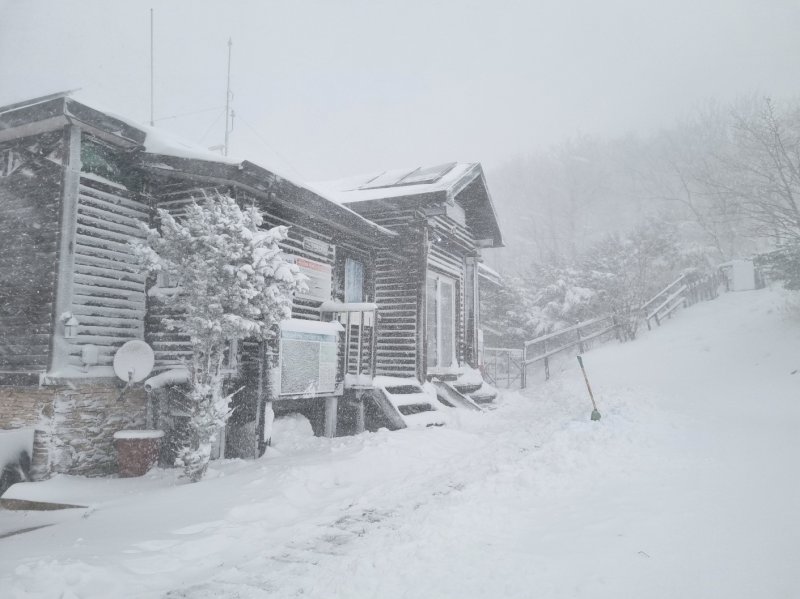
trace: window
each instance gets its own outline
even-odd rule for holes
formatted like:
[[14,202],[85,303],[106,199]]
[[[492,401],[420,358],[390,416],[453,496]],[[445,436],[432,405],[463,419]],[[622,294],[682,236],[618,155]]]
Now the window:
[[426,287],[426,332],[427,364],[428,368],[448,368],[457,366],[455,349],[456,327],[456,308],[455,295],[456,283],[453,279],[429,271],[427,278]]
[[364,267],[362,263],[354,259],[347,258],[345,263],[344,298],[344,303],[358,303],[364,301]]

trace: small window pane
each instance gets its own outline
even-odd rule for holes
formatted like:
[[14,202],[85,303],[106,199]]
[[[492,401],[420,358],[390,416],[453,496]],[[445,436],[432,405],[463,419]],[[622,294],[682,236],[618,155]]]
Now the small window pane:
[[347,303],[358,303],[364,301],[364,296],[363,292],[364,286],[364,268],[361,262],[347,258],[345,265],[345,296],[344,301]]
[[437,332],[437,282],[435,277],[429,275],[427,279],[426,290],[426,349],[427,357],[426,361],[428,367],[436,367],[438,363],[437,346],[437,341],[438,337]]
[[440,280],[441,322],[440,328],[441,338],[441,355],[440,366],[445,367],[449,367],[454,364],[455,360],[454,344],[455,324],[454,286],[452,282],[447,280]]

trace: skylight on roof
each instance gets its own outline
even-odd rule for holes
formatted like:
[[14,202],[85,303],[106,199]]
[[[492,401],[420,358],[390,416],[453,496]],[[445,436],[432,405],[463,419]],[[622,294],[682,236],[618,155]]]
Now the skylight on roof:
[[419,167],[412,170],[386,171],[377,176],[358,188],[362,190],[371,189],[396,187],[410,185],[435,183],[451,170],[452,170],[457,163],[453,162],[425,168]]
[[400,185],[421,184],[432,183],[437,181],[454,167],[457,163],[453,162],[426,168],[419,168],[397,182]]
[[363,185],[358,188],[360,189],[369,189],[389,187],[396,185],[398,181],[416,171],[413,170],[406,169],[402,170],[385,171],[367,182]]

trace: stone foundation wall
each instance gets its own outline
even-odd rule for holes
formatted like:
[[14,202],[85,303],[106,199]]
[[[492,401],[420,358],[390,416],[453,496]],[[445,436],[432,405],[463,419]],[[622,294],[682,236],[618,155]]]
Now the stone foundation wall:
[[14,428],[31,427],[36,429],[32,462],[32,476],[36,479],[46,478],[50,473],[61,473],[99,476],[116,473],[116,456],[113,444],[113,435],[117,430],[145,428],[147,396],[142,389],[128,390],[120,401],[121,390],[115,380],[96,380],[86,381],[71,381],[64,385],[36,387],[0,387],[0,428]]
[[6,387],[0,386],[0,429],[35,428],[33,454],[31,458],[31,475],[34,480],[41,480],[47,478],[50,473],[50,444],[54,396],[54,389],[45,387]]

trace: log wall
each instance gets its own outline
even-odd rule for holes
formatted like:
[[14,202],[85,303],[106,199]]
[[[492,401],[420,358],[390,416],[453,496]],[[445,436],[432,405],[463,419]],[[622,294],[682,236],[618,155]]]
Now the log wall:
[[146,276],[139,272],[129,240],[143,239],[145,235],[138,225],[149,222],[149,207],[140,195],[109,183],[102,183],[84,175],[80,180],[78,200],[76,237],[74,247],[73,290],[71,310],[79,323],[76,337],[66,340],[68,347],[68,364],[83,368],[81,353],[86,344],[98,347],[99,365],[111,365],[116,350],[128,340],[144,338]]
[[42,372],[48,369],[50,356],[50,339],[52,335],[61,188],[61,166],[44,158],[26,155],[19,157],[23,162],[6,176],[0,176],[0,292],[0,372]]

